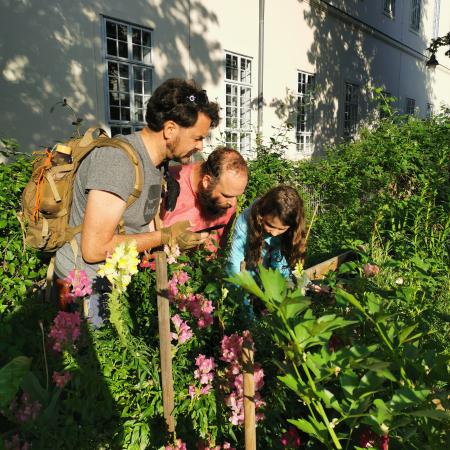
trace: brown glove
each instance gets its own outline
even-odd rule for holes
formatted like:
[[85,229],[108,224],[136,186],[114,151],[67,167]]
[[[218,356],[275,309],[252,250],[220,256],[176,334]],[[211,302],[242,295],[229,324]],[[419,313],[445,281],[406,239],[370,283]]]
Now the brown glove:
[[186,220],[184,221],[177,222],[170,226],[165,228],[161,228],[161,238],[162,244],[167,244],[171,246],[177,244],[182,251],[196,247],[201,244],[204,240],[204,236],[202,234],[193,232],[187,229],[191,226],[189,221]]

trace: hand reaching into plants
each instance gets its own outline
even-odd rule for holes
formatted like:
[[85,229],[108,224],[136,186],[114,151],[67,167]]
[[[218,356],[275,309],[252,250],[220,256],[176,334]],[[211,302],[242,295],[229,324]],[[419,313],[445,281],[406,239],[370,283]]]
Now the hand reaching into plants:
[[187,220],[177,222],[170,226],[165,228],[161,228],[161,240],[163,244],[173,245],[177,244],[182,251],[196,247],[203,243],[208,236],[208,233],[196,233],[189,230],[191,223]]

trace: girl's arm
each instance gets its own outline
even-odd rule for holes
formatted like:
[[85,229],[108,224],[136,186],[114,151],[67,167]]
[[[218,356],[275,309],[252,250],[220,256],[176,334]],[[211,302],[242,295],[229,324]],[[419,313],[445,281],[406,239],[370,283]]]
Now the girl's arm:
[[237,218],[234,230],[231,247],[227,263],[227,271],[229,275],[233,275],[240,272],[240,267],[241,263],[245,258],[245,251],[247,240],[247,234],[248,228],[246,215],[244,210]]
[[285,257],[282,255],[280,245],[279,239],[275,239],[271,238],[273,239],[271,243],[273,247],[270,257],[269,265],[270,263],[270,268],[279,270],[282,275],[286,278],[290,278],[291,270],[287,261]]

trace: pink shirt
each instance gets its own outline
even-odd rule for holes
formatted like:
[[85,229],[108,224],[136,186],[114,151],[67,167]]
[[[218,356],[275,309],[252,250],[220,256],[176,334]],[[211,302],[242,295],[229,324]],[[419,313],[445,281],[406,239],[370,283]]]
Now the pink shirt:
[[[180,184],[180,193],[178,197],[176,206],[174,211],[169,212],[161,208],[161,216],[164,226],[169,226],[176,222],[184,220],[189,220],[191,224],[191,230],[196,231],[201,229],[219,224],[228,224],[236,211],[236,207],[229,208],[223,216],[210,220],[201,216],[197,201],[197,196],[193,188],[193,167],[202,163],[183,165],[171,166],[169,170],[171,174]],[[225,227],[220,229],[210,232],[210,236],[216,241],[216,244],[224,244],[221,240],[224,234]],[[211,250],[216,246],[206,246]]]

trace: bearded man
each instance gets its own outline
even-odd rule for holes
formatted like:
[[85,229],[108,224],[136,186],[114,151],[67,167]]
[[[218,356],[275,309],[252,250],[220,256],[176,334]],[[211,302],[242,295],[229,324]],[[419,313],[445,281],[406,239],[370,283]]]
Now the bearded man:
[[191,224],[190,230],[197,232],[209,232],[209,243],[207,240],[207,248],[215,252],[219,246],[224,246],[229,229],[232,225],[238,198],[245,190],[248,180],[248,170],[247,163],[239,152],[231,148],[225,147],[217,147],[208,157],[206,161],[186,165],[170,166],[169,171],[170,175],[179,185],[179,193],[174,210],[170,211],[166,199],[163,203],[161,209],[161,219],[165,228],[177,222],[188,219]]

